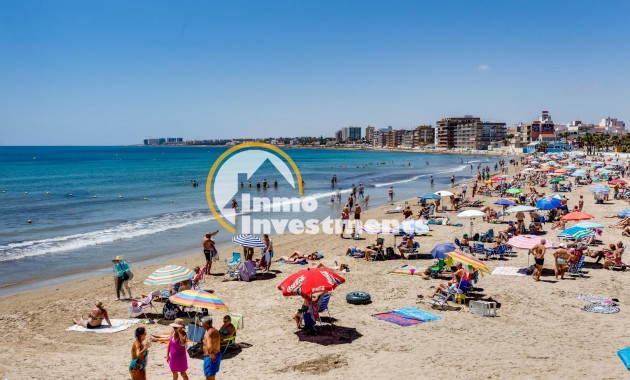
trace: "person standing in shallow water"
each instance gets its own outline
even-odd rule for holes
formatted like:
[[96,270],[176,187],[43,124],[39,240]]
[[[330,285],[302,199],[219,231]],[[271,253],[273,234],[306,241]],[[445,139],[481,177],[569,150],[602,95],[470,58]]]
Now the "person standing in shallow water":
[[219,230],[215,230],[217,231],[207,233],[202,241],[203,250],[204,256],[206,260],[206,274],[210,274],[212,263],[214,261],[218,261],[218,253],[215,246],[214,242],[211,238],[215,235],[218,234]]

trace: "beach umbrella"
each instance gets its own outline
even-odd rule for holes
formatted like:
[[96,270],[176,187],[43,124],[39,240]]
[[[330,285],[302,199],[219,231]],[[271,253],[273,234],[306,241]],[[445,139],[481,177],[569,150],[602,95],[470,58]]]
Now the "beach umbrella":
[[577,223],[573,226],[576,227],[590,229],[598,228],[600,229],[605,228],[605,226],[601,224],[595,222],[589,221],[584,221]]
[[548,196],[548,197],[558,199],[560,200],[564,198],[568,200],[569,198],[565,196],[567,195],[555,193]]
[[479,271],[484,272],[490,274],[491,272],[486,264],[477,259],[455,250],[456,251],[452,251],[445,253],[456,261],[460,262],[465,265],[469,265],[474,267],[478,269]]
[[553,172],[556,173],[566,173],[567,171],[568,170],[564,169],[560,168],[562,169],[557,169]]
[[[538,236],[532,235],[519,235],[514,237],[513,237],[508,240],[507,244],[513,247],[523,249],[530,249],[541,242],[542,238]],[[554,245],[551,241],[547,240],[545,244],[545,248],[550,248]]]
[[498,176],[491,178],[492,183],[493,182],[497,182],[504,181],[506,180],[506,177],[504,176]]
[[345,282],[345,279],[332,270],[327,268],[309,268],[298,271],[286,278],[278,287],[282,292],[284,296],[288,296],[299,295],[305,297],[309,297],[314,293],[321,293],[330,291],[334,289],[339,285]]
[[526,168],[521,171],[522,172],[527,172],[532,171],[535,169],[531,168]]
[[457,250],[457,247],[452,243],[443,243],[436,245],[430,252],[430,253],[434,259],[444,259],[447,255],[448,252],[455,251]]
[[585,177],[586,175],[586,171],[584,170],[575,170],[574,172],[570,174],[570,176],[575,177]]
[[541,210],[549,210],[557,208],[561,206],[562,204],[560,200],[556,198],[550,197],[540,198],[536,203],[536,207]]
[[524,191],[518,188],[513,187],[506,190],[505,193],[512,194],[519,194],[523,192]]
[[571,165],[564,166],[561,168],[568,170],[574,170],[578,168],[576,166],[571,164]]
[[607,175],[612,173],[612,171],[611,170],[603,169],[602,170],[598,170],[598,171],[600,174],[601,175]]
[[267,246],[258,236],[246,234],[236,235],[231,239],[234,243],[242,245],[243,247],[258,248],[264,248]]
[[462,218],[469,218],[470,220],[470,234],[469,236],[473,237],[473,219],[480,217],[484,217],[487,215],[483,212],[478,210],[465,210],[467,211],[460,212],[457,216],[457,217]]
[[440,196],[438,194],[432,193],[423,193],[419,195],[418,194],[418,198],[423,199],[429,199],[436,200],[440,199]]
[[562,220],[571,221],[576,221],[593,219],[595,217],[594,216],[587,213],[576,211],[577,212],[572,212],[566,215],[561,218]]
[[208,309],[212,309],[222,311],[227,311],[229,310],[227,306],[220,298],[213,294],[205,291],[193,290],[191,289],[182,291],[170,296],[168,300],[174,304],[189,307],[191,306]]
[[618,213],[618,217],[623,218],[630,217],[630,208],[628,208],[623,210]]
[[527,212],[534,211],[538,208],[535,207],[523,205],[519,206],[517,206],[507,209],[506,212],[508,213]]
[[562,177],[557,177],[553,179],[549,182],[549,183],[553,184],[558,183],[563,181],[565,179]]
[[561,238],[578,240],[584,237],[589,235],[592,231],[590,229],[574,226],[560,232],[557,236]]
[[170,284],[187,280],[191,279],[195,273],[190,269],[182,266],[176,265],[171,265],[164,267],[160,268],[153,272],[143,283],[147,285],[161,285]]
[[614,185],[618,184],[625,185],[626,183],[626,181],[621,179],[614,179],[616,180],[612,180],[608,182],[609,184]]
[[440,190],[442,191],[437,191],[435,194],[439,195],[440,197],[451,196],[455,194],[451,192],[446,190]]
[[419,235],[424,235],[430,232],[429,226],[420,220],[407,220],[402,222],[399,228],[399,233]]
[[599,185],[589,189],[591,192],[596,193],[606,193],[610,192],[610,188],[609,188],[604,185]]
[[508,199],[502,198],[493,203],[497,205],[508,206],[513,206],[517,204],[515,202]]

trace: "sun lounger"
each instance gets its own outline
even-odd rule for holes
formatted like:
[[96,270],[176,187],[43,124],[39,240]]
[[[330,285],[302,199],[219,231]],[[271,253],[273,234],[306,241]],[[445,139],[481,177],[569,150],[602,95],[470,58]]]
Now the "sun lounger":
[[403,211],[403,206],[400,204],[399,204],[393,209],[391,209],[385,210],[385,213],[402,213]]

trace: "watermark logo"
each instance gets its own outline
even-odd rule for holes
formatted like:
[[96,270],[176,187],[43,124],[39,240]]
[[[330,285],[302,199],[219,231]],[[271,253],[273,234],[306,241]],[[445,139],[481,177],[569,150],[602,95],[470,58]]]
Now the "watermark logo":
[[[248,233],[251,220],[250,214],[265,211],[271,212],[286,211],[287,207],[294,211],[302,205],[304,211],[313,210],[317,208],[316,199],[313,205],[313,199],[252,197],[248,192],[238,192],[243,188],[242,183],[250,180],[264,164],[268,163],[272,165],[283,180],[295,190],[297,196],[302,197],[303,193],[303,183],[301,175],[297,166],[290,156],[276,146],[258,142],[250,142],[237,145],[224,152],[214,163],[210,170],[206,184],[206,196],[209,207],[213,215],[220,224],[229,231],[235,234],[238,229],[242,233]],[[237,228],[237,204],[241,207],[240,228]]]

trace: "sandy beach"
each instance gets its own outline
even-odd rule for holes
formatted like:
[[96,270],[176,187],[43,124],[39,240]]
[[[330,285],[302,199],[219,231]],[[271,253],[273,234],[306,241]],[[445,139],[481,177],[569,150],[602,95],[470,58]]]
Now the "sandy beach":
[[[241,248],[235,245],[220,247],[221,261],[215,266],[202,287],[213,290],[233,311],[244,315],[244,329],[238,331],[239,349],[224,357],[218,379],[316,379],[438,378],[443,379],[462,377],[473,379],[550,379],[565,378],[618,379],[627,378],[628,374],[615,352],[630,345],[630,334],[627,329],[630,279],[628,273],[602,269],[587,257],[585,277],[554,281],[553,258],[548,250],[542,281],[536,282],[530,277],[486,275],[478,282],[483,299],[491,298],[501,304],[496,318],[485,318],[471,313],[468,306],[452,304],[452,310],[435,310],[416,296],[429,294],[442,280],[387,273],[404,264],[428,268],[434,261],[428,253],[437,243],[450,242],[468,232],[468,220],[453,218],[453,222],[463,222],[463,227],[432,225],[430,235],[419,237],[420,259],[369,262],[344,256],[347,246],[364,246],[373,242],[375,235],[363,235],[366,240],[357,241],[330,235],[285,235],[274,238],[275,258],[295,251],[324,253],[324,262],[334,261],[349,264],[350,272],[340,274],[347,280],[333,292],[329,311],[336,321],[333,328],[325,326],[319,335],[311,337],[296,329],[292,317],[302,301],[297,297],[284,297],[276,287],[285,277],[307,266],[273,263],[270,274],[250,282],[229,281],[223,259]],[[106,307],[111,318],[128,318],[128,301],[116,301],[112,276],[99,276],[0,298],[0,331],[3,336],[0,353],[0,379],[127,379],[133,328],[114,334],[66,332],[72,317],[84,315],[99,301]],[[593,214],[599,222],[607,226],[619,220],[603,218],[626,208],[626,201],[612,200],[597,206],[587,185],[567,193],[571,209],[584,194],[584,211]],[[402,327],[374,318],[373,314],[409,306],[432,312],[443,319],[407,327]],[[141,283],[153,270],[163,265],[176,264],[192,267],[204,263],[201,249],[155,265],[134,268],[132,288],[135,297],[155,289]],[[599,314],[582,311],[586,302],[575,298],[580,293],[600,295],[619,299],[620,312],[616,314]],[[152,344],[147,372],[149,379],[167,379],[172,377],[165,360],[166,345]],[[518,257],[486,261],[491,270],[499,266],[525,267],[533,261],[524,250],[517,249]],[[367,305],[350,305],[344,296],[351,291],[368,291],[374,301]],[[370,205],[362,219],[381,219],[389,205]],[[618,228],[604,228],[603,243],[626,241]],[[188,359],[190,379],[203,379],[202,360]],[[156,324],[143,324],[151,334],[169,331],[168,321],[159,320]],[[476,220],[475,232],[504,229],[506,224],[491,224]],[[558,244],[557,233],[547,224],[547,238]],[[490,206],[496,197],[476,196]],[[408,201],[416,215],[419,208],[415,199]],[[386,246],[394,245],[394,236],[385,236]],[[210,313],[220,322],[222,313]],[[549,188],[539,189],[550,194]]]

